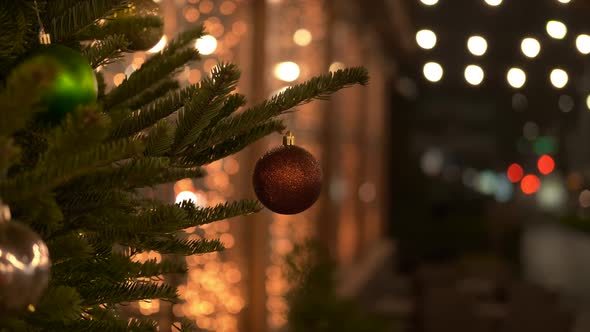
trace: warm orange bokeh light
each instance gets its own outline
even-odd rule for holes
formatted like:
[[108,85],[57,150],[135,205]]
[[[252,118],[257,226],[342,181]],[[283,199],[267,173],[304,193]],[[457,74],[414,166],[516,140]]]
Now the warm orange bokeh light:
[[553,171],[555,167],[555,163],[552,157],[548,155],[543,155],[538,159],[537,166],[538,168],[541,173],[545,175],[549,174]]
[[521,184],[521,189],[524,193],[528,195],[536,193],[539,190],[540,186],[540,179],[535,175],[527,175],[522,179]]
[[513,163],[508,167],[507,172],[507,176],[509,180],[513,183],[515,183],[521,180],[524,174],[523,169],[519,164],[515,163]]

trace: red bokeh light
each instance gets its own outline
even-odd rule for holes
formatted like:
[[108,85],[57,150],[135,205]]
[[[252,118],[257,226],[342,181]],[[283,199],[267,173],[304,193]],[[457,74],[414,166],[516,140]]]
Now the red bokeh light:
[[523,169],[519,164],[515,163],[513,163],[508,167],[507,172],[507,176],[509,180],[513,183],[515,183],[521,180],[524,174]]
[[539,178],[535,175],[530,175],[530,174],[523,177],[520,186],[521,184],[521,189],[524,193],[528,195],[536,193],[539,189],[541,183]]
[[555,167],[555,163],[552,157],[548,155],[543,155],[538,159],[537,166],[538,168],[541,173],[545,175],[549,174],[553,171]]

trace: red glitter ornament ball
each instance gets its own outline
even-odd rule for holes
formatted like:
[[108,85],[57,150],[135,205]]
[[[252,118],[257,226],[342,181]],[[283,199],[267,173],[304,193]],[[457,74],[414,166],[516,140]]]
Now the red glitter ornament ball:
[[319,164],[315,157],[303,148],[294,145],[294,138],[289,131],[284,138],[284,145],[267,152],[256,164],[253,176],[253,184],[256,195],[263,205],[275,213],[291,215],[299,213],[311,207],[319,197],[322,184],[322,172]]

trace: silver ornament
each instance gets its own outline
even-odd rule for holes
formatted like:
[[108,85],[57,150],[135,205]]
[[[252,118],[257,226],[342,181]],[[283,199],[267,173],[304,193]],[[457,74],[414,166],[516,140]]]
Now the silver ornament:
[[0,315],[27,310],[33,311],[36,304],[49,282],[51,264],[47,247],[40,237],[33,231],[21,223],[10,221],[10,210],[0,199]]

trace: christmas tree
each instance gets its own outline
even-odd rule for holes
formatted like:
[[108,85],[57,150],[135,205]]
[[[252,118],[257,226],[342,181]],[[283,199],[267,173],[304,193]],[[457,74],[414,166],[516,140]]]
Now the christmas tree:
[[[174,301],[177,297],[176,288],[157,281],[161,275],[186,272],[183,260],[172,260],[137,262],[133,256],[153,249],[163,254],[193,255],[223,250],[222,244],[216,240],[183,238],[183,229],[260,211],[262,207],[257,200],[248,199],[207,207],[196,206],[190,201],[173,204],[143,197],[138,190],[183,179],[204,177],[202,166],[235,153],[266,135],[286,129],[279,116],[298,105],[324,98],[348,85],[368,83],[368,75],[364,68],[351,68],[325,74],[291,87],[263,102],[245,109],[246,97],[234,91],[241,74],[234,64],[221,63],[200,83],[180,88],[173,78],[178,69],[200,57],[193,44],[205,33],[200,27],[181,33],[160,52],[154,55],[116,87],[108,91],[97,68],[117,60],[122,54],[151,46],[149,40],[163,23],[154,15],[145,16],[134,6],[141,1],[105,0],[18,0],[0,2],[0,80],[0,197],[13,214],[10,222],[5,209],[0,221],[0,329],[6,331],[157,331],[157,322],[146,319],[128,319],[119,313],[118,305],[153,298]],[[9,251],[33,253],[28,261],[21,261]],[[187,321],[178,330],[192,330]]]

